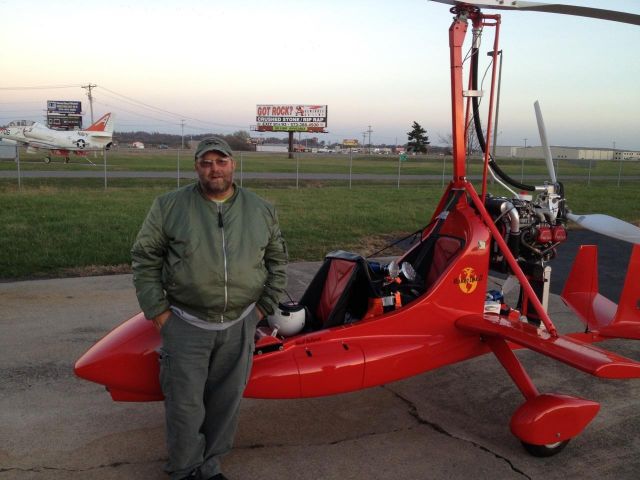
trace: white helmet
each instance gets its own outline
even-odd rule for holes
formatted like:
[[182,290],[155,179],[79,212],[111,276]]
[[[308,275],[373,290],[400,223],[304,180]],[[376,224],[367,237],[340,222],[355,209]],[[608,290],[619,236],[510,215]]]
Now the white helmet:
[[274,329],[273,336],[277,334],[284,336],[291,336],[300,332],[303,328],[305,324],[305,307],[297,302],[290,301],[290,302],[279,303],[278,307],[272,315],[268,316],[268,322],[270,327]]

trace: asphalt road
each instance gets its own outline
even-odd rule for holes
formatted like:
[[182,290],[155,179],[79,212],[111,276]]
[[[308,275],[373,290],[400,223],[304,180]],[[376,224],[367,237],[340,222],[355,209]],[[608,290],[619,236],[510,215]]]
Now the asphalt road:
[[[570,394],[598,401],[603,408],[591,425],[558,456],[547,459],[531,458],[509,432],[509,418],[522,402],[521,395],[494,357],[489,355],[384,386],[331,397],[296,400],[244,400],[235,448],[224,460],[224,470],[231,480],[322,479],[546,479],[636,479],[640,470],[640,413],[640,380],[603,381],[531,352],[518,353],[540,391]],[[162,467],[166,459],[162,403],[114,403],[102,387],[73,377],[72,363],[103,334],[138,311],[130,275],[113,276],[30,281],[0,284],[0,479],[163,479]],[[304,263],[290,265],[290,292],[299,297],[319,265]],[[581,326],[555,296],[550,304],[550,315],[561,331],[580,330]],[[615,340],[599,345],[640,360],[640,342]]]
[[[237,171],[236,176],[238,182],[241,177],[245,179],[280,179],[289,180],[299,178],[305,180],[349,180],[349,174],[331,173],[316,173],[300,172],[298,176],[294,171],[290,173],[284,172],[243,172],[241,176]],[[87,170],[21,170],[21,178],[104,178],[103,165],[97,164],[93,166],[86,164]],[[117,171],[109,170],[106,178],[176,178],[176,171]],[[397,180],[397,174],[352,174],[352,180],[365,180],[380,181]],[[410,180],[442,180],[442,175],[401,174],[401,179]],[[18,178],[18,170],[0,170],[0,178]],[[586,175],[564,175],[562,180],[586,180]],[[190,179],[196,179],[195,171],[182,171],[179,177]],[[591,180],[608,180],[613,181],[617,180],[618,176],[591,176]],[[546,180],[546,176],[534,175],[524,175],[524,181],[535,180]],[[640,180],[640,176],[625,176],[624,181]],[[479,180],[481,176],[471,175],[467,177],[472,180]],[[449,175],[444,178],[449,182]]]

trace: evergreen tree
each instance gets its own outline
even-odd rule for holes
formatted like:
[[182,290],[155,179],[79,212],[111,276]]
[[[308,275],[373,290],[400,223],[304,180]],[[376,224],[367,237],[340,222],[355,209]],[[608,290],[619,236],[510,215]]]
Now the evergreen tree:
[[427,146],[430,144],[428,136],[426,134],[426,130],[418,123],[414,121],[412,126],[412,130],[407,133],[408,137],[408,152],[427,153]]

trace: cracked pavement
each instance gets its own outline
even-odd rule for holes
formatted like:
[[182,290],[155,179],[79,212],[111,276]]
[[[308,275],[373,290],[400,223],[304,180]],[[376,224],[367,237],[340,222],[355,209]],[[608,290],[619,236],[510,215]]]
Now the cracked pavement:
[[[508,421],[523,399],[497,361],[489,355],[380,387],[331,397],[289,400],[244,399],[235,449],[223,460],[224,472],[231,480],[292,478],[299,479],[494,479],[637,478],[640,467],[640,414],[640,381],[602,381],[531,352],[521,351],[519,355],[540,391],[571,394],[602,402],[601,412],[586,430],[556,457],[542,459],[530,457],[510,433]],[[0,480],[26,479],[166,479],[162,466],[166,460],[162,403],[114,403],[102,387],[74,378],[72,364],[87,348],[114,326],[138,312],[130,275],[0,283]],[[299,297],[318,266],[312,262],[290,265],[290,293]],[[581,327],[558,299],[553,297],[549,312],[561,331]],[[640,343],[615,340],[602,345],[632,358],[640,359]]]

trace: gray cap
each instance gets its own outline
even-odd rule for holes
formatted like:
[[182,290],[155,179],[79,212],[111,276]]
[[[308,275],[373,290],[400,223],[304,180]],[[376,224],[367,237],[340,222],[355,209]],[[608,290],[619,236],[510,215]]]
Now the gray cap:
[[195,158],[196,160],[202,157],[206,153],[211,151],[215,151],[220,153],[228,157],[233,157],[233,152],[227,142],[220,138],[216,137],[209,137],[202,140],[198,145],[195,154]]

